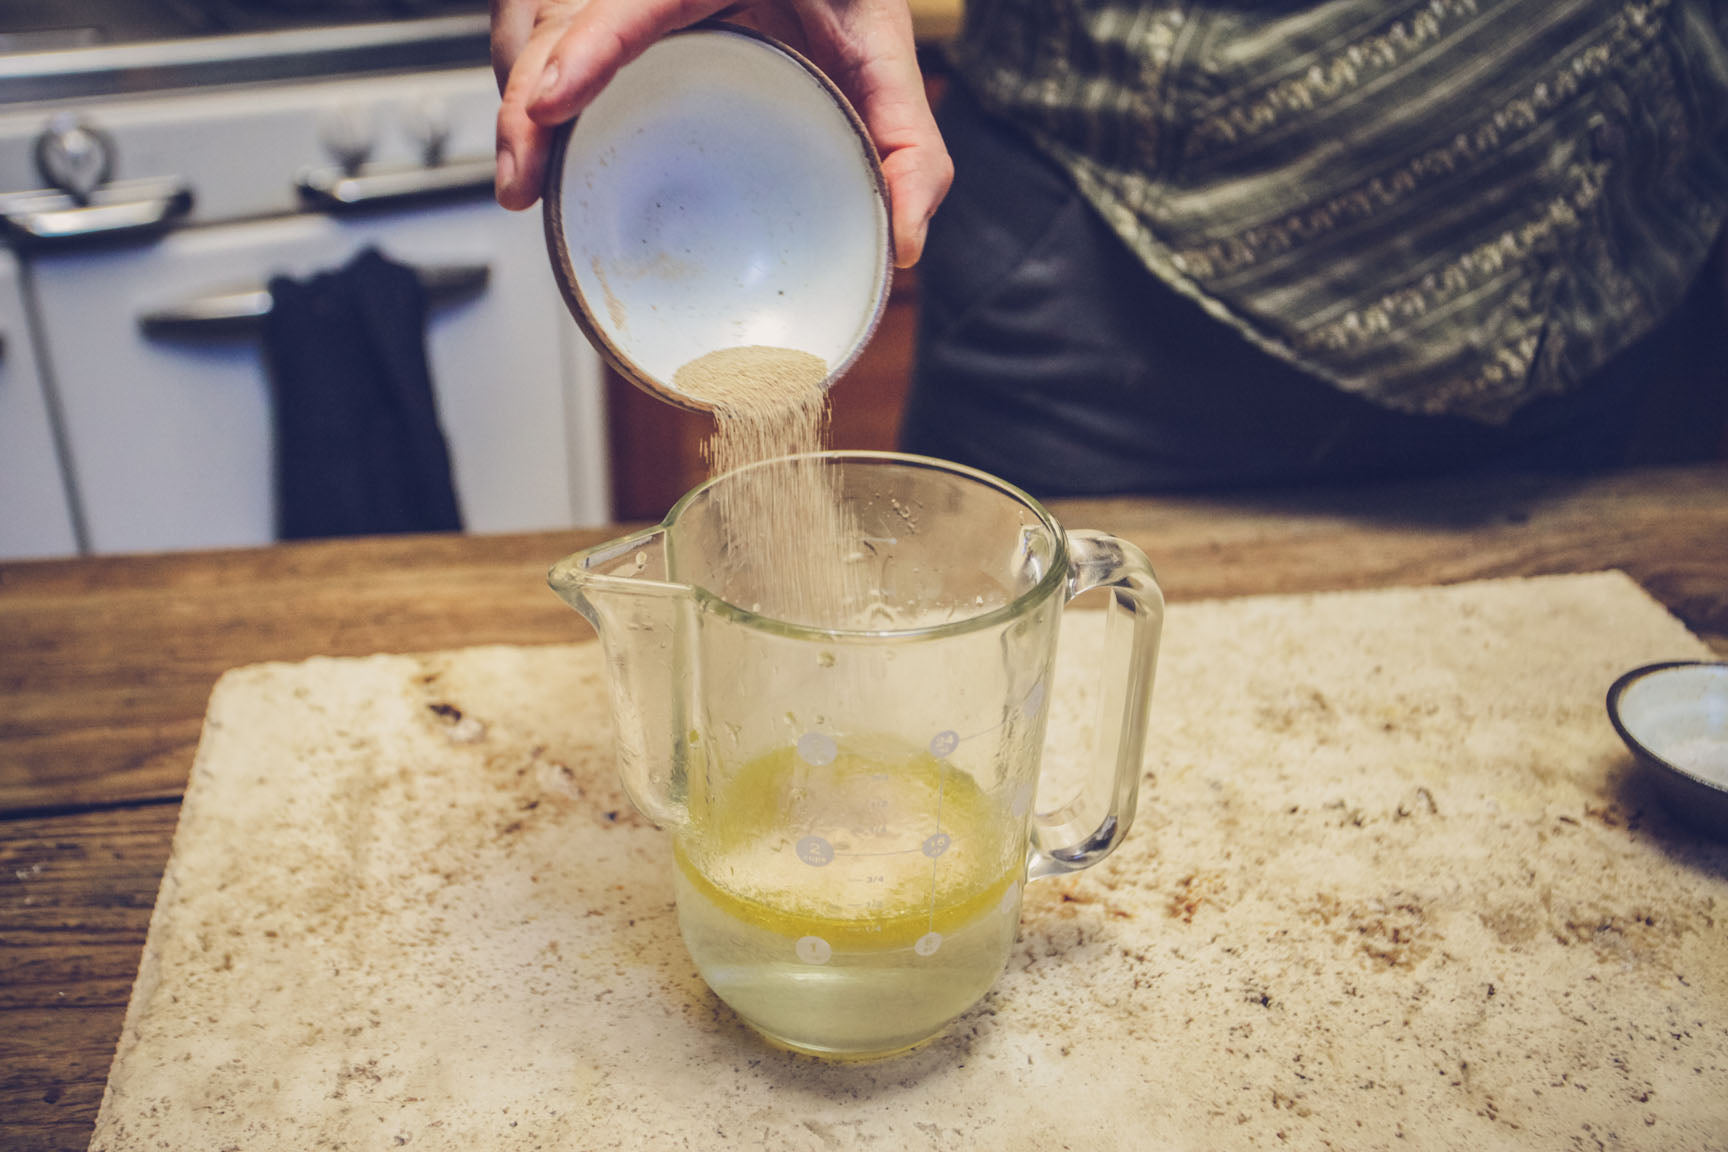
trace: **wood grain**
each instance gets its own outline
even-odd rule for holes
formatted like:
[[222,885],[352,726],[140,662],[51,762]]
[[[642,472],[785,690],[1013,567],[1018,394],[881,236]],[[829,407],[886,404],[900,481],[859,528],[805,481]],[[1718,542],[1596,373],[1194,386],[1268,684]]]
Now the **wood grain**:
[[86,1148],[138,964],[180,806],[166,803],[57,817],[0,821],[0,1146],[14,1152]]
[[1626,571],[1700,635],[1728,634],[1728,466],[1712,466],[1589,477],[1481,477],[1466,483],[1440,481],[1362,491],[1335,490],[1277,495],[1124,501],[1062,506],[1064,523],[1077,527],[1090,518],[1131,538],[1148,551],[1174,598],[1213,598],[1262,593],[1450,583],[1471,579],[1617,568]]

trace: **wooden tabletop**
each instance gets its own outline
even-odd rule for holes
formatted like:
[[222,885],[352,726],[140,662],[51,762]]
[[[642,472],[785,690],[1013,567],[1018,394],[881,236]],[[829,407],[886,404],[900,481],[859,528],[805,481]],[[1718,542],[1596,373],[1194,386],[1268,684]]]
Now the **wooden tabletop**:
[[[210,688],[222,670],[253,662],[496,643],[555,643],[588,636],[586,625],[545,590],[544,571],[559,556],[614,534],[592,531],[498,537],[397,537],[305,544],[239,552],[0,564],[0,1146],[13,1152],[86,1148],[144,940]],[[1146,549],[1171,600],[1453,582],[1477,578],[1621,568],[1697,632],[1728,655],[1728,465],[1580,478],[1486,477],[1367,490],[1066,503],[1055,508],[1064,524],[1115,530]]]

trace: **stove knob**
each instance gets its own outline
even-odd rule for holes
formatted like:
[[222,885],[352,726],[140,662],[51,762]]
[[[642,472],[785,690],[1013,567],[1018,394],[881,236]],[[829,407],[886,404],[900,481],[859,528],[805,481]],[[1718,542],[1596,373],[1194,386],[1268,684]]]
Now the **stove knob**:
[[365,110],[348,107],[338,107],[327,110],[320,118],[320,139],[329,154],[349,174],[357,173],[370,157],[375,147],[375,134],[372,118]]
[[68,114],[53,117],[36,142],[36,159],[40,175],[51,185],[67,193],[78,203],[87,204],[95,190],[108,179],[112,166],[114,148],[111,139],[98,130]]
[[405,117],[407,133],[419,149],[423,163],[429,167],[437,167],[444,162],[452,129],[448,106],[439,98],[429,97],[410,107]]

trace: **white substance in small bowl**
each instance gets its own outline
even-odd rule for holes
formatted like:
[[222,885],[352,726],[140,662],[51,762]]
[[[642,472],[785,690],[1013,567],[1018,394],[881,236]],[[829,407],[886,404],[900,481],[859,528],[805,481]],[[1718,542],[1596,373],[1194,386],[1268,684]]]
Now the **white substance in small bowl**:
[[1678,741],[1666,747],[1662,756],[1675,766],[1711,782],[1728,788],[1728,742],[1721,738],[1698,737]]
[[1728,662],[1672,662],[1636,669],[1621,677],[1609,691],[1607,702],[1610,718],[1627,746],[1652,770],[1677,817],[1715,834],[1728,836]]

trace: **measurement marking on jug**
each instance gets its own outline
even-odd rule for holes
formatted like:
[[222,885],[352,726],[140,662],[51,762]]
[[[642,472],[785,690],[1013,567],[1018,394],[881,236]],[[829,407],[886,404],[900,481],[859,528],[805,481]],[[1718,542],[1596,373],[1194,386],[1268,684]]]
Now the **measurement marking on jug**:
[[832,947],[827,941],[817,936],[805,936],[795,942],[794,949],[798,959],[806,963],[819,965],[827,963],[832,955]]
[[[1009,718],[1006,714],[995,724],[964,736],[951,729],[945,729],[935,734],[929,741],[928,750],[938,759],[943,759],[952,754],[960,744],[989,734],[998,730],[1008,723]],[[1041,677],[1018,702],[1018,711],[1027,719],[1035,718],[1045,702],[1046,681]]]
[[838,745],[832,737],[820,732],[807,732],[799,737],[796,748],[800,758],[813,766],[822,767],[831,763],[838,757]]
[[835,852],[831,844],[823,837],[811,835],[800,838],[795,847],[796,855],[805,863],[813,867],[824,867],[833,861]]
[[874,857],[901,856],[925,852],[921,846],[914,848],[889,849],[874,851],[855,851],[835,854],[856,858]]
[[919,938],[914,945],[915,952],[920,956],[927,957],[933,955],[940,947],[943,939],[941,934],[931,930]]
[[929,935],[934,936],[939,944],[940,936],[934,932],[934,925],[937,897],[939,858],[952,842],[952,838],[942,829],[943,808],[947,783],[951,768],[946,759],[937,758],[937,782],[935,816],[935,831],[922,842],[921,851],[931,860],[928,901],[928,921]]
[[936,792],[935,821],[935,834],[940,834],[942,827],[943,805],[949,768],[946,761],[938,761],[938,784]]

